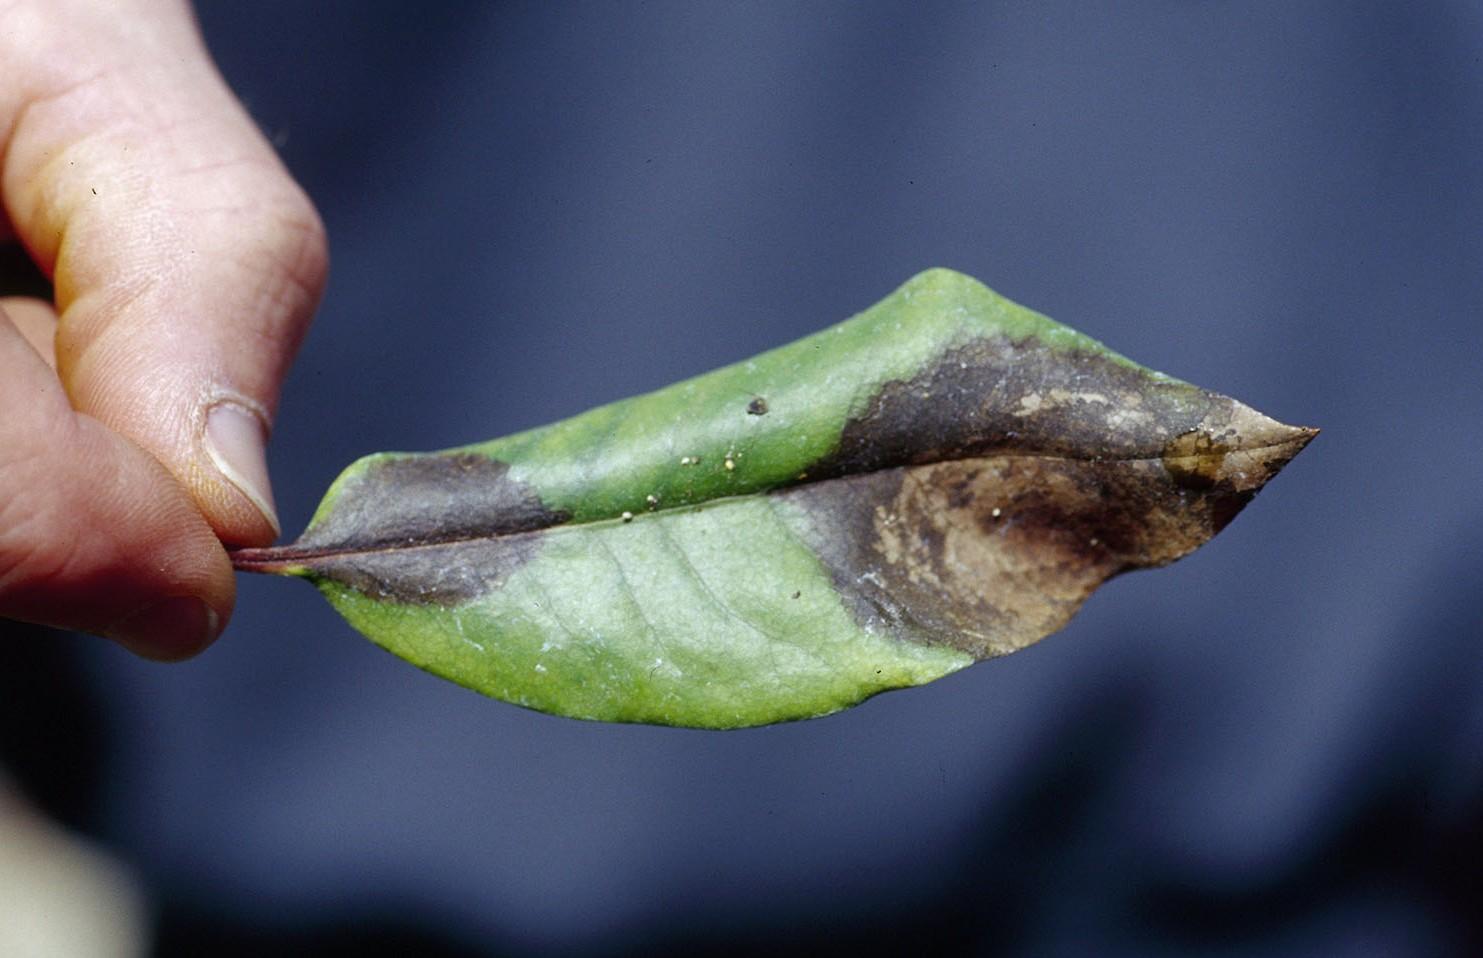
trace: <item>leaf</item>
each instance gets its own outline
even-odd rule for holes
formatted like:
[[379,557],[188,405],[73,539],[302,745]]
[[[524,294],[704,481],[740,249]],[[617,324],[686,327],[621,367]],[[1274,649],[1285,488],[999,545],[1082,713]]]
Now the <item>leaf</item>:
[[1194,550],[1223,527],[1317,432],[1272,421],[1241,403],[1145,369],[1068,328],[1008,301],[969,277],[941,269],[921,273],[867,312],[805,339],[700,377],[506,438],[437,453],[371,455],[351,465],[334,483],[303,536],[290,546],[237,551],[237,568],[301,576],[313,582],[354,627],[398,656],[467,687],[524,706],[579,718],[724,728],[817,716],[845,708],[881,691],[928,682],[981,659],[1013,652],[1062,627],[1097,585],[1122,571],[1165,564]]

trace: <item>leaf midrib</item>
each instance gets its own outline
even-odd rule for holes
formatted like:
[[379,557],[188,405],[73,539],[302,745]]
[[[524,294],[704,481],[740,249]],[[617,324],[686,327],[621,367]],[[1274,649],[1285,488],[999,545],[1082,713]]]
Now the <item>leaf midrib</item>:
[[[523,536],[543,536],[608,523],[624,523],[669,513],[690,512],[777,492],[830,483],[852,481],[894,469],[913,468],[948,462],[981,460],[1032,459],[1083,462],[1140,462],[1163,461],[1164,455],[1118,456],[1076,456],[1047,453],[997,453],[990,455],[948,457],[928,463],[889,466],[822,479],[816,479],[728,496],[723,496],[681,506],[669,506],[634,514],[629,521],[617,516],[576,521],[516,532],[472,535],[427,541],[400,543],[372,547],[299,549],[295,544],[231,550],[229,555],[237,571],[271,573],[319,559],[380,555],[446,547],[482,541],[517,540]],[[1251,454],[1308,441],[1317,432],[1295,427],[1299,431],[1292,437],[1243,447],[1229,452]],[[1175,458],[1200,458],[1195,455]]]

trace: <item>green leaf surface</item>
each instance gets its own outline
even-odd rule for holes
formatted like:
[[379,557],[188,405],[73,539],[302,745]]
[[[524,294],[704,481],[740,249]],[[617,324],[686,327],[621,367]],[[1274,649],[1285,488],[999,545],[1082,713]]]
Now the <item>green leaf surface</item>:
[[362,634],[416,665],[486,694],[528,707],[579,718],[729,728],[828,714],[881,691],[924,683],[971,663],[1025,646],[1062,626],[1099,583],[1125,570],[1168,563],[1206,542],[1313,436],[1314,430],[1284,426],[1233,400],[1144,369],[1067,327],[1008,301],[967,276],[940,269],[920,274],[868,311],[812,336],[700,377],[514,436],[436,453],[372,455],[353,464],[335,481],[303,536],[290,546],[236,552],[238,568],[307,577]]

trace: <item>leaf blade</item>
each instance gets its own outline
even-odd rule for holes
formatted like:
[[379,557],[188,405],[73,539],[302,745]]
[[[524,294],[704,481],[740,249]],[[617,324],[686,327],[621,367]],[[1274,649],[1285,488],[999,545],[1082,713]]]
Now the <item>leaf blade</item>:
[[728,728],[826,714],[888,688],[927,682],[974,661],[1020,648],[1061,627],[1100,582],[1125,570],[1172,562],[1215,534],[1315,433],[1278,423],[1236,402],[1144,368],[958,274],[936,269],[913,279],[861,316],[743,363],[511,437],[432,454],[378,454],[355,463],[334,483],[303,537],[290,547],[237,553],[238,567],[308,576],[357,629],[414,664],[501,699],[582,718]]

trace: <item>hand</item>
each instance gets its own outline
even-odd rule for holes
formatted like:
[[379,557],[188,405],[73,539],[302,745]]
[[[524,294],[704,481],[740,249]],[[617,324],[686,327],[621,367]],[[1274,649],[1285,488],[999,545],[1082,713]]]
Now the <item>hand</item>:
[[56,302],[0,297],[0,616],[107,635],[146,656],[173,660],[197,653],[214,639],[231,615],[234,576],[223,544],[265,545],[278,535],[264,452],[280,384],[322,290],[327,261],[320,219],[213,67],[183,0],[0,0],[0,191],[5,205],[0,231],[21,242],[54,284]]

